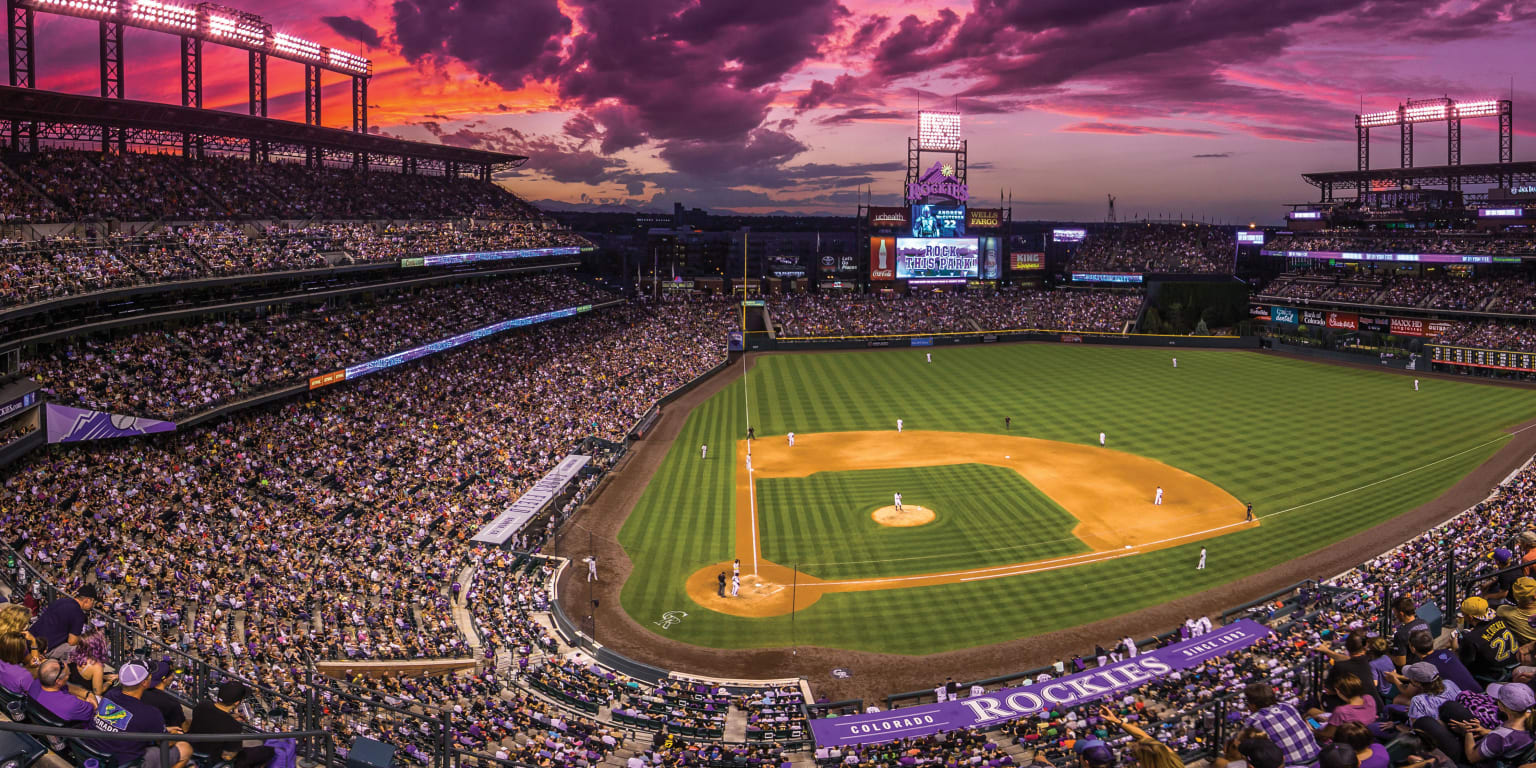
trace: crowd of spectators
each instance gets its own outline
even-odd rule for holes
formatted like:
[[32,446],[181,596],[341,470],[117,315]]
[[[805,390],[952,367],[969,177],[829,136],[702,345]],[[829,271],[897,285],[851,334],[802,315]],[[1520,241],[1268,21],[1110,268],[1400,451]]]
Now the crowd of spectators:
[[1109,226],[1089,233],[1069,265],[1072,271],[1153,272],[1178,273],[1231,273],[1236,249],[1235,235],[1231,229],[1206,225],[1129,223]]
[[[660,396],[713,366],[723,355],[731,308],[721,301],[622,305],[465,347],[300,402],[249,412],[206,428],[156,439],[45,453],[12,470],[4,483],[0,522],[25,559],[67,589],[101,585],[103,609],[172,649],[210,661],[264,687],[283,688],[302,681],[313,662],[468,658],[471,646],[452,620],[453,583],[468,562],[493,559],[466,538],[552,467],[577,442],[593,435],[617,441]],[[500,649],[539,645],[538,636],[516,619],[486,611],[479,625]],[[397,725],[372,712],[346,726],[386,734]],[[509,702],[506,712],[517,713],[529,707]]]
[[547,219],[528,218],[513,220],[420,221],[407,223],[325,222],[255,224],[234,222],[202,222],[168,226],[140,235],[89,232],[87,236],[54,236],[31,240],[0,240],[0,308],[125,286],[193,279],[339,266],[359,263],[395,261],[406,257],[466,252],[583,245],[585,241],[575,234],[554,228]]
[[1491,255],[1536,255],[1536,237],[1528,233],[1457,230],[1367,232],[1357,230],[1324,231],[1274,235],[1265,246],[1267,250],[1367,253],[1433,253]]
[[300,383],[308,378],[499,321],[616,298],[565,273],[536,276],[487,278],[372,296],[344,306],[293,304],[251,310],[250,316],[205,316],[171,327],[73,337],[24,362],[22,371],[33,378],[55,399],[98,410],[166,418],[179,416],[275,388]]
[[1089,290],[1042,290],[1020,289],[987,294],[963,292],[907,295],[903,297],[849,296],[830,294],[790,294],[769,299],[771,321],[782,326],[784,336],[845,336],[914,333],[985,332],[1020,329],[1067,330],[1118,332],[1139,313],[1144,296],[1137,292]]
[[410,219],[464,217],[538,218],[537,210],[495,185],[470,178],[324,167],[314,168],[291,162],[254,163],[239,157],[210,157],[194,160],[177,155],[137,153],[120,154],[49,149],[38,153],[10,153],[0,159],[7,168],[0,172],[18,182],[0,196],[0,218],[38,223],[95,220],[131,221],[245,219]]

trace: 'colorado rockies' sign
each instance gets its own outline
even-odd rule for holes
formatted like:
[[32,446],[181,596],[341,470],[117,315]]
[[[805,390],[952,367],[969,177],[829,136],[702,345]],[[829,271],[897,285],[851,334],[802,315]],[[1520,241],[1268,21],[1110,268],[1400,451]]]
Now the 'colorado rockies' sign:
[[1078,705],[1128,690],[1173,672],[1188,669],[1225,654],[1244,649],[1272,633],[1270,629],[1246,618],[1207,634],[1088,671],[1032,685],[1002,690],[961,700],[881,712],[810,721],[818,746],[839,746],[880,743],[959,729],[994,726],[1017,718],[1034,715],[1044,709]]

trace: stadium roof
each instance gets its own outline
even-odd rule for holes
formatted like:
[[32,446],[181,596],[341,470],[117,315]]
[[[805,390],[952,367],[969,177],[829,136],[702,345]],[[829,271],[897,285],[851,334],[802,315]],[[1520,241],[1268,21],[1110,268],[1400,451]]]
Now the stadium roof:
[[1453,178],[1463,184],[1489,184],[1536,183],[1536,160],[1510,163],[1494,163],[1373,169],[1364,171],[1342,171],[1307,173],[1302,176],[1309,184],[1318,187],[1365,185],[1390,183],[1395,186],[1410,184],[1442,186],[1450,184]]
[[58,140],[89,141],[93,134],[73,129],[88,127],[97,129],[96,137],[102,128],[120,129],[136,135],[129,144],[171,144],[162,138],[187,133],[211,139],[264,142],[270,145],[307,148],[342,154],[365,153],[373,157],[407,158],[437,164],[453,163],[466,166],[515,167],[529,160],[526,156],[405,140],[373,134],[227,112],[140,101],[85,96],[0,85],[0,122],[39,123],[39,137]]

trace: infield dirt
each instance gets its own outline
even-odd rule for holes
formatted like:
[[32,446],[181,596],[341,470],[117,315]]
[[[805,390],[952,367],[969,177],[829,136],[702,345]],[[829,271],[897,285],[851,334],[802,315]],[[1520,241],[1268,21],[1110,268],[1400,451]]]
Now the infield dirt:
[[[686,588],[693,601],[716,612],[749,617],[775,616],[804,609],[828,593],[908,588],[1006,577],[1110,560],[1225,534],[1260,523],[1244,521],[1244,504],[1221,488],[1197,476],[1155,460],[1102,447],[1007,435],[911,430],[899,433],[893,430],[799,434],[795,446],[761,439],[751,443],[751,471],[747,468],[748,440],[736,445],[735,545],[742,576],[737,596],[719,594],[719,573],[732,573],[732,562],[709,565],[688,576]],[[814,473],[967,464],[993,465],[1015,471],[1080,521],[1072,533],[1092,551],[1068,556],[978,568],[875,578],[822,580],[763,558],[754,483],[760,479],[806,477]],[[999,535],[1030,536],[1029,530],[999,531]],[[1164,489],[1163,504],[1153,503],[1157,487]]]

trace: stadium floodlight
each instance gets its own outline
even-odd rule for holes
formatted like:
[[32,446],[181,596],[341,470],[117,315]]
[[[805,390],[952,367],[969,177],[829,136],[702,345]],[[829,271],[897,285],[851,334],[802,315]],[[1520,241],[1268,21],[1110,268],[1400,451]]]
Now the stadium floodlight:
[[324,48],[324,59],[333,67],[355,75],[366,76],[370,74],[371,68],[371,63],[367,58],[334,48]]
[[115,17],[119,11],[119,4],[114,0],[35,0],[32,4],[40,10],[63,13],[76,16],[97,17]]
[[1499,100],[1481,100],[1479,101],[1457,103],[1454,108],[1455,116],[1459,118],[1481,117],[1496,116],[1499,112]]
[[128,14],[136,23],[152,27],[166,27],[179,32],[190,32],[196,30],[196,8],[152,0],[137,0],[128,8]]
[[209,34],[214,37],[232,41],[252,47],[261,48],[267,44],[268,27],[253,18],[242,18],[209,11],[206,16]]
[[1364,127],[1379,127],[1383,126],[1394,125],[1398,123],[1400,116],[1396,110],[1388,112],[1382,112],[1357,115],[1356,120],[1357,126]]
[[926,151],[958,152],[963,148],[961,137],[961,113],[955,112],[919,111],[919,149]]
[[322,57],[323,45],[284,33],[275,33],[273,42],[274,50],[281,54],[319,61]]

